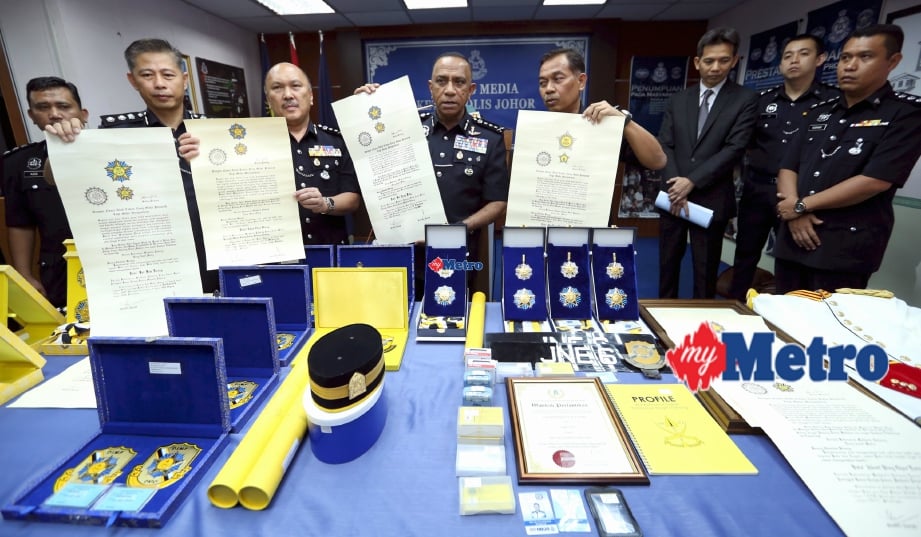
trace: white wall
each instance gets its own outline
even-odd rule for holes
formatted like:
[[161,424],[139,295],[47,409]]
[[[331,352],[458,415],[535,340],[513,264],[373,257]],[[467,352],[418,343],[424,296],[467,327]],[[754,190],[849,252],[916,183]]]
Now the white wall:
[[[921,252],[917,245],[917,229],[921,222],[921,209],[912,207],[895,205],[895,227],[880,270],[871,277],[869,287],[874,288],[888,289],[910,304],[921,307]],[[748,54],[748,47],[751,35],[796,20],[800,21],[799,31],[805,31],[809,11],[831,4],[832,0],[774,0],[767,2],[760,0],[750,0],[708,21],[708,27],[728,26],[736,28],[741,36],[740,53],[743,57],[740,72],[744,72],[744,59]],[[919,0],[883,0],[881,19],[884,23],[888,14],[918,5]],[[726,241],[723,251],[723,261],[731,265],[733,261],[734,243]],[[760,267],[773,272],[773,257],[762,256]],[[921,180],[915,172],[909,181]]]
[[43,138],[25,114],[28,107],[24,88],[28,80],[37,76],[59,75],[77,85],[84,105],[90,111],[90,125],[96,126],[101,115],[144,109],[144,103],[126,80],[127,67],[122,52],[134,40],[146,37],[165,38],[184,54],[244,68],[252,115],[258,115],[261,96],[261,73],[257,35],[177,0],[2,0],[0,29],[25,122],[30,126],[29,136],[34,142]]

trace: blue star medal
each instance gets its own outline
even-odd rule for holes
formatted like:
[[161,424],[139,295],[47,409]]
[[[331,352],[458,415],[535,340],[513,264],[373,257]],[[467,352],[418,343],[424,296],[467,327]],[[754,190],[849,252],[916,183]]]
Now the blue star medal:
[[52,486],[55,493],[69,483],[88,484],[109,484],[122,474],[124,468],[137,453],[132,449],[124,446],[119,446],[95,450],[76,466],[65,470]]
[[135,466],[126,480],[126,484],[130,487],[153,488],[164,488],[178,482],[191,468],[191,464],[200,453],[202,448],[190,443],[174,443],[157,448],[143,464]]
[[242,140],[246,135],[246,128],[242,125],[238,123],[234,123],[229,126],[228,132],[232,138],[238,140]]
[[612,263],[609,263],[606,268],[606,274],[612,279],[618,279],[622,277],[624,273],[624,269],[623,265],[617,262],[617,258],[616,253],[612,253]]
[[534,306],[535,302],[535,294],[530,290],[526,288],[523,288],[516,291],[513,296],[515,305],[518,309],[527,310]]
[[566,286],[559,294],[560,303],[565,307],[571,309],[577,307],[581,302],[581,292],[573,286]]
[[434,296],[436,303],[442,306],[447,306],[453,303],[456,297],[454,289],[446,285],[438,287],[435,291]]
[[567,261],[561,265],[561,273],[565,278],[570,279],[574,278],[578,275],[579,271],[578,267],[575,263],[571,261],[571,252],[567,252]]
[[525,254],[522,254],[522,259],[520,264],[516,266],[515,270],[515,274],[518,279],[522,280],[526,280],[530,278],[533,274],[533,270],[526,262]]
[[121,161],[117,159],[112,160],[104,168],[108,176],[114,181],[123,182],[129,180],[131,175],[133,174],[131,165],[128,165],[125,161]]
[[605,303],[611,308],[615,310],[621,310],[626,306],[628,302],[626,293],[619,288],[616,287],[612,289],[609,289],[605,295]]

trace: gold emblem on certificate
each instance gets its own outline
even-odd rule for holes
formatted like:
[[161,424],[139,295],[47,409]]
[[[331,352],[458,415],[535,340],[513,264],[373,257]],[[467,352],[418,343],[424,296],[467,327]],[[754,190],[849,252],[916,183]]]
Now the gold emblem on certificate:
[[238,143],[234,146],[234,150],[237,155],[245,155],[247,151],[247,146],[242,143]]
[[53,489],[56,493],[65,485],[70,483],[87,484],[109,484],[122,474],[124,468],[136,454],[133,449],[123,446],[95,450],[75,467],[67,469],[55,482]]
[[369,118],[375,120],[379,119],[382,115],[382,111],[380,107],[375,105],[370,107],[368,111]]
[[276,343],[279,350],[284,350],[290,348],[293,344],[295,340],[294,334],[288,333],[276,333]]
[[579,272],[579,268],[575,263],[571,261],[571,252],[567,252],[567,261],[561,265],[561,273],[566,279],[571,279],[577,276]]
[[529,310],[535,303],[535,294],[530,290],[526,288],[518,289],[513,296],[515,305],[518,309]]
[[229,408],[232,409],[237,408],[249,402],[253,397],[255,391],[258,386],[257,382],[249,381],[234,381],[227,384],[228,390]]
[[575,139],[571,134],[567,132],[562,135],[558,138],[559,144],[560,149],[567,149],[572,147],[574,143]]
[[125,161],[121,161],[115,158],[113,161],[108,162],[104,169],[105,169],[107,176],[110,177],[113,181],[122,182],[129,180],[131,175],[133,174],[131,165],[128,165]]
[[518,279],[522,280],[526,280],[530,278],[533,274],[533,270],[526,262],[525,254],[522,254],[522,259],[520,264],[516,266],[515,270],[515,274]]
[[616,253],[612,253],[612,262],[608,264],[606,268],[606,275],[612,279],[618,279],[622,277],[624,273],[624,268],[621,263],[617,262],[617,258]]
[[374,126],[375,129],[377,133],[382,133],[384,132],[386,128],[384,123],[382,122],[377,122]]
[[135,466],[126,480],[126,484],[131,487],[154,488],[164,488],[180,480],[191,468],[191,464],[200,453],[202,448],[190,443],[175,443],[160,447],[142,464]]
[[577,288],[570,286],[564,288],[559,294],[560,303],[565,307],[571,309],[580,305],[581,301],[581,293]]
[[128,187],[123,185],[116,189],[116,194],[120,199],[125,200],[129,200],[133,198],[133,190]]
[[456,297],[454,289],[449,286],[446,285],[438,287],[435,291],[434,296],[436,303],[442,306],[447,306],[453,303]]
[[612,289],[609,289],[605,295],[605,303],[611,308],[615,310],[621,310],[627,305],[628,301],[627,294],[621,289],[616,287]]

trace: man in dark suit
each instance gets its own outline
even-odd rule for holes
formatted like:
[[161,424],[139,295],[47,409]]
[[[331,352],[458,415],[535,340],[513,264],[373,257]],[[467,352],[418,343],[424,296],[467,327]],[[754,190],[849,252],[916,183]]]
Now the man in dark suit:
[[[671,211],[660,211],[660,266],[659,297],[664,298],[677,298],[681,260],[685,252],[689,233],[694,273],[693,298],[714,298],[724,230],[736,211],[732,170],[739,163],[750,140],[756,117],[757,94],[727,79],[729,72],[737,64],[739,35],[733,28],[717,28],[708,31],[699,40],[694,64],[700,74],[700,83],[673,96],[667,106],[658,138],[667,156],[667,163],[663,172]],[[702,228],[678,216],[687,215],[688,201],[713,209],[713,219],[708,228]]]

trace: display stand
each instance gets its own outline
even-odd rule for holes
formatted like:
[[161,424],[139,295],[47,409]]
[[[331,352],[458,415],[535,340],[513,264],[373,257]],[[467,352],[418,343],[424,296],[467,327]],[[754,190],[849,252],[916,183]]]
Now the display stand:
[[[310,268],[311,272],[309,280],[311,285],[313,281],[312,274],[313,269],[318,268],[327,268],[336,266],[335,261],[335,245],[305,245],[306,264]],[[311,326],[315,325],[315,313],[313,309],[313,301],[310,301],[310,306]],[[316,290],[311,287],[311,296],[315,296]]]
[[310,314],[311,290],[308,267],[304,265],[269,265],[265,266],[235,267],[223,267],[219,268],[220,287],[224,297],[250,297],[259,298],[266,297],[272,299],[276,326],[275,327],[278,346],[278,361],[283,366],[288,365],[308,338],[314,328]]
[[545,251],[546,229],[536,228],[504,228],[503,235],[502,266],[502,308],[504,331],[509,332],[551,332],[551,327],[548,319]]
[[465,341],[467,332],[466,323],[468,298],[467,293],[468,271],[472,269],[467,263],[467,231],[465,225],[427,225],[425,230],[427,267],[424,278],[424,291],[417,323],[417,341]]
[[317,318],[315,339],[345,325],[357,323],[369,324],[381,332],[386,370],[392,371],[400,369],[409,333],[409,313],[407,296],[411,288],[407,280],[405,267],[340,268],[318,268],[313,272],[314,286],[317,290],[315,309]]
[[176,337],[213,337],[222,339],[224,350],[232,432],[241,431],[254,411],[261,406],[261,401],[271,392],[278,381],[279,365],[273,305],[270,298],[215,298],[209,297],[179,298],[169,297],[164,299],[169,335]]
[[34,349],[22,341],[18,336],[3,325],[0,329],[0,404],[3,404],[41,382],[44,378],[42,368],[47,361]]
[[68,239],[63,242],[65,249],[64,257],[67,268],[67,287],[65,323],[40,345],[38,349],[43,355],[87,355],[86,339],[90,336],[88,329],[90,317],[84,272],[73,239]]
[[638,291],[634,245],[637,228],[597,228],[592,231],[591,252],[592,278],[594,298],[595,316],[606,328],[613,323],[626,320],[634,321],[639,320]]
[[[342,268],[383,267],[405,267],[407,271],[407,284],[409,289],[414,289],[414,251],[412,243],[405,245],[342,245],[337,248],[337,266]],[[414,294],[410,292],[407,299],[409,311],[411,311],[414,303]]]
[[0,265],[0,312],[7,321],[12,320],[22,328],[14,332],[24,343],[38,349],[59,325],[64,323],[64,316],[58,311],[23,277],[10,265]]
[[213,338],[162,338],[151,341],[141,338],[94,338],[89,342],[90,358],[98,405],[100,432],[32,483],[2,510],[4,518],[81,524],[144,527],[160,527],[167,522],[226,443],[230,424],[222,342]]
[[552,320],[592,320],[592,306],[590,255],[589,246],[590,228],[568,228],[550,227],[547,233],[547,275],[550,316]]

